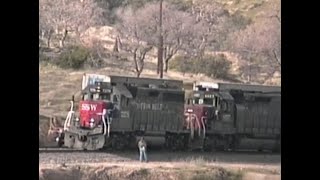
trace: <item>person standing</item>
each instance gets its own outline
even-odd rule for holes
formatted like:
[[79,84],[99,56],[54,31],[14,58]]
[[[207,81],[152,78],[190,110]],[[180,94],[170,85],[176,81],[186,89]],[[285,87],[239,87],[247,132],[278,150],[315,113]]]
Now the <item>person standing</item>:
[[141,137],[141,138],[138,143],[138,146],[140,154],[140,161],[141,163],[144,159],[145,162],[147,162],[147,152],[146,154],[147,148],[147,144],[145,140],[144,141],[144,137]]

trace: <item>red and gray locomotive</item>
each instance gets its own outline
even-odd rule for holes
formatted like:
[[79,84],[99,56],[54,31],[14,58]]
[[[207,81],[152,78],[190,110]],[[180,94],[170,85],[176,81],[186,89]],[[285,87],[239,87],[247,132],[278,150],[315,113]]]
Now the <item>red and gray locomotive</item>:
[[[69,148],[91,150],[101,149],[105,147],[111,147],[115,149],[122,149],[135,146],[137,136],[156,137],[162,137],[165,145],[172,147],[181,147],[186,145],[187,141],[188,131],[183,132],[183,126],[184,118],[183,114],[184,108],[184,92],[182,88],[182,81],[142,78],[111,76],[106,76],[91,74],[87,74],[83,76],[82,93],[82,99],[79,103],[79,113],[74,112],[74,101],[71,101],[71,108],[68,114],[64,125],[64,129],[58,142]],[[176,140],[181,138],[181,142]]]
[[202,82],[194,83],[192,96],[188,101],[185,108],[185,114],[187,127],[192,131],[192,139],[205,149],[228,150],[244,149],[259,150],[272,150],[279,151],[281,144],[281,88],[274,86],[248,85],[242,84],[217,83]]

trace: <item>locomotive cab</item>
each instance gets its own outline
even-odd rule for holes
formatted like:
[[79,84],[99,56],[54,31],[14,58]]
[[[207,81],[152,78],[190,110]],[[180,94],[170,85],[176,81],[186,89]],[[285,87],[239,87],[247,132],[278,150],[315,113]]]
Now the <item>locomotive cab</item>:
[[108,134],[109,135],[110,128],[109,127],[112,120],[112,116],[113,104],[111,101],[112,91],[112,87],[110,83],[104,82],[94,82],[96,83],[87,86],[82,92],[82,98],[79,104],[79,116],[75,117],[73,109],[73,100],[71,103],[71,109],[69,113],[65,122],[64,130],[64,144],[68,147],[79,149],[98,149],[103,147],[105,140],[105,135]]
[[[103,119],[102,115],[105,119],[108,119],[108,113],[106,113],[106,112],[111,111],[113,108],[112,103],[110,100],[111,95],[112,91],[111,90],[111,86],[107,83],[96,82],[94,85],[90,85],[83,90],[82,93],[82,100],[80,101],[79,110],[80,116],[75,120],[79,122],[80,129],[81,128],[88,129],[92,129],[98,126],[102,126],[103,124]],[[106,111],[104,116],[103,114],[105,110]]]

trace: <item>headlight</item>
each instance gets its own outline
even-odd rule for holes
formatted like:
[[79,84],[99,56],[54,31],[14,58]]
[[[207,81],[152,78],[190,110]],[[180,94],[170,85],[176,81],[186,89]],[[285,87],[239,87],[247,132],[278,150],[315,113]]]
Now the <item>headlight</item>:
[[94,121],[93,117],[92,119],[91,117],[90,122],[93,123]]
[[193,109],[187,109],[187,112],[193,112]]
[[92,122],[89,124],[91,128],[92,126],[93,128],[94,123]]
[[74,120],[79,121],[79,118],[78,117]]

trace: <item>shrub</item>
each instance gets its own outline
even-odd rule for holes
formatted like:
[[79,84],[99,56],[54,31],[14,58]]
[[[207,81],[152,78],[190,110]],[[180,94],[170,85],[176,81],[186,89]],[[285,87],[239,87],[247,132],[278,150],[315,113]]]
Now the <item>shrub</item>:
[[46,56],[43,52],[39,51],[39,63],[44,62],[49,62],[50,61],[50,57]]
[[213,77],[218,78],[225,78],[229,75],[229,71],[231,66],[231,62],[225,59],[227,58],[223,55],[219,55],[217,56],[207,56],[202,59],[204,61],[202,64],[204,68],[204,74],[207,74],[205,75]]
[[189,58],[185,56],[178,56],[176,57],[169,62],[169,67],[170,69],[174,69],[176,70],[184,73],[189,72],[193,72],[192,64],[192,60]]
[[83,47],[79,46],[69,46],[71,47],[67,47],[66,50],[61,53],[56,62],[59,67],[63,68],[67,68],[78,69],[82,68],[84,64],[87,60],[90,54],[89,50]]
[[196,58],[192,58],[185,56],[178,56],[173,59],[169,64],[170,68],[174,69],[181,72],[200,73],[202,73],[208,76],[218,78],[225,78],[229,76],[229,72],[231,65],[231,64],[226,58],[224,55],[210,56],[209,55],[205,56]]

